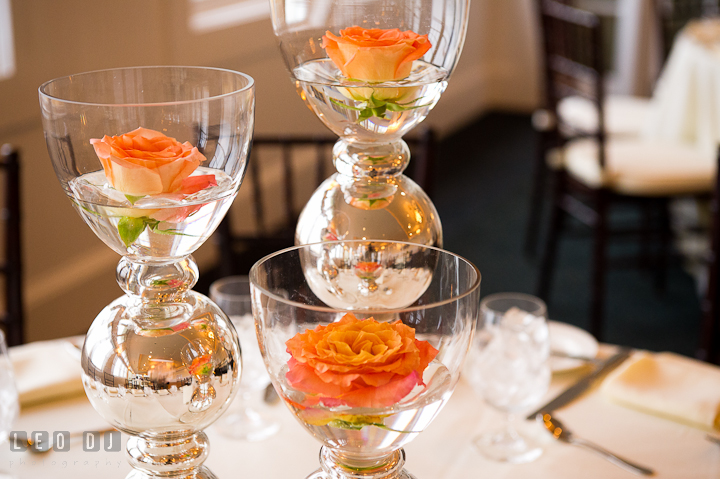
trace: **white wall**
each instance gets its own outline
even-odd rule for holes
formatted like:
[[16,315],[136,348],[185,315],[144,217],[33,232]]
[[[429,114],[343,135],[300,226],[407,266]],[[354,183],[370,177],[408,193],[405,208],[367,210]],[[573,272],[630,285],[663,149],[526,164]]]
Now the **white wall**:
[[[256,133],[324,133],[325,129],[297,96],[278,53],[269,19],[204,34],[192,34],[188,28],[188,6],[186,0],[12,0],[12,10],[15,41],[16,75],[0,82],[0,143],[11,142],[21,148],[23,166],[24,260],[28,340],[35,340],[84,333],[100,309],[121,293],[113,277],[118,257],[99,241],[73,211],[58,184],[45,149],[37,99],[37,87],[46,80],[82,71],[135,65],[176,64],[218,66],[246,72],[256,79]],[[538,69],[532,0],[474,0],[465,50],[447,91],[427,122],[446,135],[492,107],[528,111],[536,105],[538,96]],[[213,262],[215,251],[210,243],[196,254],[201,270]]]

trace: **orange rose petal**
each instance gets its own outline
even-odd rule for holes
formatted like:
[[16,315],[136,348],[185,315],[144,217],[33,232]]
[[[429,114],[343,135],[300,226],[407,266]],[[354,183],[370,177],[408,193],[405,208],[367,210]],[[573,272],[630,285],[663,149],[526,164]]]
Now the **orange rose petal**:
[[429,41],[426,36],[422,36],[416,40],[413,45],[414,51],[407,56],[401,63],[407,63],[419,59],[423,56],[430,50],[431,46]]
[[184,195],[190,195],[205,189],[211,186],[217,186],[217,181],[215,175],[197,175],[188,177],[182,180],[179,192]]
[[160,165],[156,169],[157,172],[163,184],[163,191],[170,192],[174,192],[180,189],[183,180],[191,174],[197,167],[199,163],[185,159],[180,159],[180,160]]
[[185,220],[189,216],[199,210],[204,205],[191,205],[189,206],[160,209],[151,215],[152,218],[158,221],[162,221],[170,223],[179,223]]
[[331,397],[340,395],[348,391],[346,387],[322,381],[315,373],[313,369],[299,362],[295,362],[291,359],[288,363],[289,368],[286,374],[286,379],[291,387],[303,392],[310,393],[318,395]]
[[412,391],[415,386],[421,382],[418,373],[414,372],[409,375],[404,377],[399,376],[394,380],[384,386],[376,387],[371,387],[355,390],[342,395],[337,398],[345,404],[351,407],[364,407],[381,408],[396,404],[403,398]]
[[102,140],[98,139],[93,139],[89,141],[94,148],[94,149],[98,157],[107,159],[111,154],[111,148],[107,143]]
[[439,352],[437,349],[436,349],[426,341],[420,341],[416,340],[415,342],[418,349],[420,353],[420,363],[418,367],[419,370],[424,370],[435,358]]
[[381,373],[375,373],[361,374],[359,379],[361,379],[364,384],[368,386],[373,386],[375,387],[384,385],[389,383],[397,374],[390,372],[383,372]]

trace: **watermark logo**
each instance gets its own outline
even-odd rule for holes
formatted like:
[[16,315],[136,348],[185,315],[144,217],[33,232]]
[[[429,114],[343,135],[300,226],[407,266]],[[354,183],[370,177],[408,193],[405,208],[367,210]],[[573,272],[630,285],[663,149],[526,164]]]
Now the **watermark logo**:
[[[48,431],[33,431],[29,434],[24,431],[12,431],[9,435],[9,445],[11,452],[23,452],[32,447],[35,450],[41,452],[52,450],[55,452],[66,452],[70,450],[71,440],[80,437],[79,435],[73,435],[68,431],[55,431],[51,433]],[[118,431],[84,431],[82,434],[82,447],[84,452],[98,452],[102,450],[108,452],[119,452],[121,449],[121,433]]]

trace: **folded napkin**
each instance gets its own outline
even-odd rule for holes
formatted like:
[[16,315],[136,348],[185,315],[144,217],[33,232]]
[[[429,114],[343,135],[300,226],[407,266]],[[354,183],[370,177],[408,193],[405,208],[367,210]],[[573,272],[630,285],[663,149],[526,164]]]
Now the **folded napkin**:
[[658,353],[638,352],[607,377],[601,387],[602,393],[612,401],[647,412],[706,429],[720,430],[720,368],[672,353]]
[[9,349],[9,354],[14,370],[15,380],[21,406],[26,406],[77,395],[84,391],[81,378],[80,354],[68,340],[55,340],[35,342],[15,347]]

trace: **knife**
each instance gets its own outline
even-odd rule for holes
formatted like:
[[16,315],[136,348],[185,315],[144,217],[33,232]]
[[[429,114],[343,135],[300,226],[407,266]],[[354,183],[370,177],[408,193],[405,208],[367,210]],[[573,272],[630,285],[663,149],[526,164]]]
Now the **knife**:
[[590,373],[584,376],[553,399],[526,417],[527,420],[534,420],[539,413],[544,412],[551,412],[564,406],[578,397],[593,385],[596,379],[614,369],[627,359],[633,351],[629,348],[621,348],[617,353],[598,365],[596,369]]

